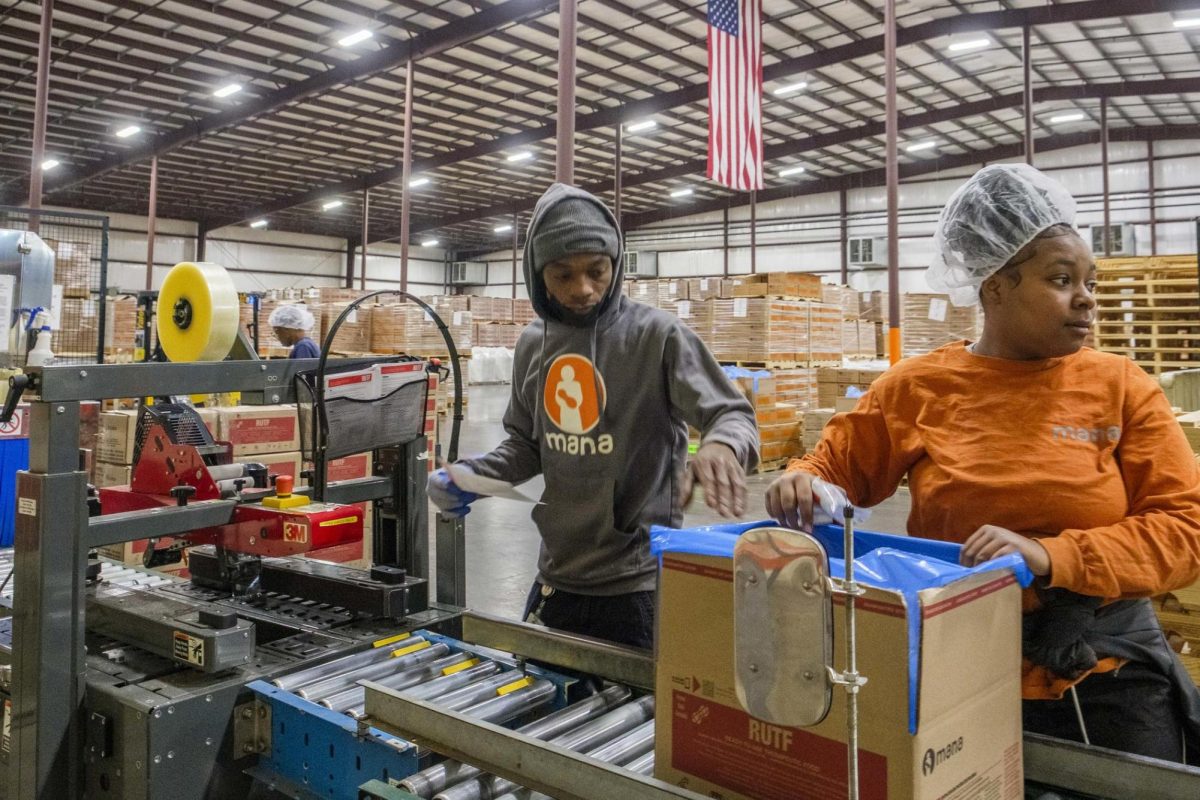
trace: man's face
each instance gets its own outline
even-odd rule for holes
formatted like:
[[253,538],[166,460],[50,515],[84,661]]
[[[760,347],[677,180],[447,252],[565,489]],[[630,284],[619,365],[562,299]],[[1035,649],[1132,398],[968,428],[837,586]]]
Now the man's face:
[[543,278],[548,294],[557,302],[572,312],[581,316],[588,314],[604,299],[613,280],[613,266],[611,258],[605,254],[581,253],[567,256],[547,264],[543,272]]

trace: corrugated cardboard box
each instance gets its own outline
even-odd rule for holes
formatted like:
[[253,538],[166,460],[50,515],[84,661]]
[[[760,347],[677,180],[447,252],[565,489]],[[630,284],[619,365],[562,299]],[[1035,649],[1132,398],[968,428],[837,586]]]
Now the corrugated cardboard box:
[[233,445],[233,454],[236,458],[272,453],[284,453],[300,450],[298,417],[296,406],[283,405],[279,406],[240,406],[218,409],[220,439]]
[[[932,800],[939,798],[1018,800],[1023,797],[1020,679],[1020,590],[1011,574],[991,572],[918,593],[921,621],[916,730],[910,734],[909,640],[902,594],[870,587],[858,602],[858,669],[869,680],[859,694],[861,797],[865,800]],[[735,695],[732,562],[731,558],[664,553],[660,577],[657,658],[656,777],[704,795],[733,800],[789,800],[846,797],[846,695],[835,686],[830,713],[820,724],[808,728],[780,727],[755,719],[742,709]],[[844,666],[844,613],[835,606],[835,664]]]
[[127,465],[132,463],[136,444],[136,434],[138,414],[137,410],[104,411],[100,416],[95,453],[97,460],[111,464],[123,464]]
[[130,485],[132,467],[127,464],[115,464],[97,460],[94,465],[94,485],[99,488],[103,487],[122,486]]

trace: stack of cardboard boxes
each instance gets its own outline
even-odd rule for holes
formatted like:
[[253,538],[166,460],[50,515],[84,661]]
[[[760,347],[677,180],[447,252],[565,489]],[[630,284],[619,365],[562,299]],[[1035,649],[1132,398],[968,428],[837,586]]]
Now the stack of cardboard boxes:
[[473,326],[472,347],[502,347],[513,348],[524,326],[515,324],[513,320],[514,299],[508,298],[477,296],[470,296],[468,308],[471,313]]
[[904,295],[902,331],[903,353],[905,357],[927,353],[949,343],[961,340],[975,340],[977,336],[977,325],[981,322],[975,306],[963,307],[951,305],[948,295],[909,293]]
[[759,472],[783,467],[789,459],[803,455],[800,436],[801,412],[795,405],[778,402],[775,378],[758,376],[734,377],[734,382],[754,407],[760,442],[760,457]]
[[818,406],[822,408],[832,408],[838,411],[851,411],[858,400],[854,397],[847,396],[851,389],[856,389],[863,393],[882,374],[882,370],[875,370],[851,368],[837,368],[828,367],[818,369],[817,376]]

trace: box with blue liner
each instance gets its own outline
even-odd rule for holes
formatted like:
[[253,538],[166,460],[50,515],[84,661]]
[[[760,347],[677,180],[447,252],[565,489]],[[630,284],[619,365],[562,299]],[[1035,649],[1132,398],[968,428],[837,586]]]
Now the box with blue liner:
[[[855,539],[855,575],[867,592],[857,602],[858,671],[869,680],[859,694],[861,798],[868,800],[987,798],[991,800],[1019,800],[1022,796],[1020,669],[1020,588],[1032,579],[1021,559],[1010,555],[971,569],[957,565],[959,545],[859,531]],[[846,797],[846,693],[835,687],[830,714],[810,728],[781,727],[753,718],[740,705],[735,692],[733,550],[741,532],[775,523],[760,522],[684,530],[655,529],[653,547],[660,560],[657,666],[656,778],[725,800],[829,800]],[[814,534],[830,555],[830,573],[836,581],[844,574],[842,528],[819,525]],[[834,608],[834,664],[843,670],[845,649],[843,609]]]

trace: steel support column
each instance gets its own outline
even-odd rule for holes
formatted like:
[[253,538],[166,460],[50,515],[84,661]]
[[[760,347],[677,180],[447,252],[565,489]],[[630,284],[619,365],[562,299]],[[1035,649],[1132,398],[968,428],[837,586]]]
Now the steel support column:
[[[52,34],[53,0],[42,0],[35,92],[35,103],[28,208],[40,210],[43,192],[43,173],[42,164],[45,159],[45,152],[49,87],[49,74],[52,57]],[[30,230],[37,232],[39,220],[36,214],[31,216],[29,223]]]
[[[362,197],[361,252],[360,285],[360,289],[365,291],[366,287],[367,263],[367,248],[369,229],[370,188],[364,186]],[[353,288],[352,280],[346,288]]]
[[756,248],[756,191],[751,190],[750,195],[750,273],[755,274],[757,269]]
[[729,213],[730,209],[729,202],[727,199],[723,212],[723,224],[722,231],[723,245],[722,249],[723,255],[723,276],[728,279],[729,273]]
[[195,261],[201,262],[206,260],[207,248],[207,238],[210,231],[207,222],[201,221],[197,227],[197,236],[195,250]]
[[511,260],[511,266],[512,288],[511,295],[513,299],[517,298],[517,274],[518,234],[518,215],[514,213],[512,219],[512,237]]
[[1110,206],[1109,148],[1108,111],[1107,98],[1101,98],[1100,111],[1102,172],[1103,176],[1103,235],[1104,253],[1106,257],[1111,255]]
[[147,255],[145,281],[145,291],[152,290],[156,231],[157,209],[158,163],[156,155],[151,160],[151,167],[149,187],[147,234]]
[[1031,27],[1027,24],[1023,29],[1023,82],[1024,134],[1025,160],[1027,164],[1032,165],[1034,158],[1033,109],[1032,69],[1031,64]]
[[1152,135],[1147,141],[1148,200],[1149,210],[1151,255],[1157,255],[1156,192],[1155,159],[1155,152],[1154,139]]
[[839,191],[839,219],[840,241],[840,267],[841,281],[842,285],[848,285],[849,269],[847,190],[842,187]]
[[896,0],[885,0],[885,14],[884,37],[885,41],[886,161],[888,284],[888,352],[890,361],[893,365],[899,360],[901,347],[900,323],[899,257],[898,246],[899,208],[898,192],[899,176],[898,151],[897,62],[896,51],[897,39]]
[[405,79],[405,97],[403,125],[403,164],[401,226],[400,242],[401,248],[401,265],[400,288],[401,292],[408,292],[408,263],[411,213],[411,190],[410,185],[412,178],[411,172],[412,158],[412,111],[414,96],[414,87],[413,62],[411,58],[406,62]]
[[577,27],[577,0],[559,0],[559,47],[556,160],[556,181],[572,186],[574,182],[574,151],[573,146],[575,122],[576,47]]
[[352,288],[355,262],[355,249],[360,243],[350,236],[346,238],[345,266],[346,284],[348,288]]
[[613,212],[620,225],[621,213],[622,188],[623,132],[623,125],[619,122],[615,127],[614,179],[614,203]]

